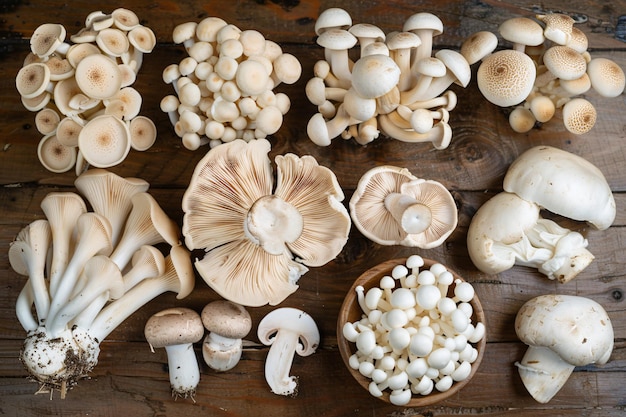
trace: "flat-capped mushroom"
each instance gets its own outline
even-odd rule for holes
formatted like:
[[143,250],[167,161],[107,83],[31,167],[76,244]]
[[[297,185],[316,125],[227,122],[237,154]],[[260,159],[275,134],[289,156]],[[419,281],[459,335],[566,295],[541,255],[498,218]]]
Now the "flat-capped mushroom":
[[292,154],[276,157],[277,177],[275,192],[270,162],[267,156],[270,146],[266,138],[248,142],[238,139],[212,149],[198,164],[183,198],[182,206],[184,211],[183,230],[187,247],[191,249],[204,248],[207,252],[202,260],[195,261],[198,272],[211,287],[226,299],[248,306],[256,306],[279,303],[298,288],[296,281],[308,270],[306,266],[320,266],[332,260],[341,250],[347,239],[350,223],[348,212],[340,203],[345,198],[332,171],[318,165],[314,158],[307,156],[299,158]]
[[355,225],[365,236],[377,243],[384,245],[397,245],[414,246],[426,249],[438,246],[453,232],[457,223],[457,211],[455,202],[447,189],[437,181],[418,179],[406,169],[392,166],[382,166],[371,169],[362,176],[349,204],[351,216]]
[[548,403],[565,384],[575,367],[593,364],[602,365],[608,362],[612,352],[614,343],[614,333],[610,317],[601,305],[595,301],[585,297],[570,295],[554,295],[550,294],[536,297],[526,302],[518,311],[515,322],[515,330],[518,336],[528,347],[521,361],[516,363],[522,382],[534,399],[540,403]]
[[531,201],[552,212],[577,221],[586,221],[600,230],[605,230],[613,223],[616,213],[615,201],[610,187],[601,171],[589,161],[577,155],[564,150],[548,146],[536,146],[524,152],[510,166],[504,178],[503,186],[506,191],[515,193],[526,201]]
[[117,117],[112,115],[100,115],[89,120],[81,130],[78,139],[78,145],[84,158],[90,165],[100,168],[107,168],[118,164],[125,159],[129,152],[131,147],[130,133],[128,127],[124,121]]
[[50,68],[44,63],[34,62],[23,67],[19,70],[16,79],[16,87],[18,91],[23,98],[30,99],[38,96],[45,92],[50,87]]
[[82,91],[88,96],[93,98],[102,99],[110,98],[120,89],[122,81],[121,73],[117,63],[114,60],[103,54],[90,54],[82,59],[77,65],[75,75],[76,82]]
[[60,142],[54,133],[44,136],[39,143],[37,149],[37,153],[39,160],[44,167],[51,172],[60,173],[66,172],[72,169],[76,162],[76,149],[65,145]]
[[559,226],[555,222],[540,217],[540,206],[509,192],[501,192],[490,199],[479,208],[472,218],[467,235],[467,247],[471,260],[478,269],[489,274],[497,274],[518,265],[536,268],[550,279],[555,279],[563,283],[570,281],[593,261],[594,257],[586,248],[588,243],[581,234]]
[[512,106],[520,103],[526,99],[532,90],[536,75],[535,65],[531,58],[524,53],[513,50],[502,50],[493,53],[485,58],[480,65],[477,74],[477,81],[479,89],[485,98],[492,103],[502,107]]
[[199,365],[194,350],[193,344],[201,340],[204,334],[204,328],[199,314],[188,308],[177,307],[160,311],[149,318],[145,326],[144,333],[152,351],[156,348],[165,348],[168,360],[169,377],[173,396],[185,398],[189,397],[194,398],[196,389],[200,379]]
[[43,135],[47,135],[55,132],[60,121],[60,117],[58,113],[52,108],[48,107],[39,111],[35,117],[35,125],[38,131]]
[[202,350],[204,360],[209,367],[217,371],[228,371],[238,364],[242,354],[242,339],[251,331],[252,323],[250,315],[244,307],[236,303],[226,300],[216,300],[206,305],[203,309],[201,315],[202,321],[208,333],[203,341]]
[[305,312],[295,308],[286,307],[273,310],[262,319],[258,326],[257,333],[260,341],[270,347],[265,364],[265,378],[273,393],[280,395],[298,395],[298,378],[289,375],[295,352],[302,356],[308,356],[314,353],[317,349],[320,339],[319,331],[315,322],[311,316]]
[[49,56],[59,48],[64,43],[66,35],[66,31],[62,24],[48,23],[44,23],[35,29],[30,40],[30,47],[32,52],[40,58],[45,58]]

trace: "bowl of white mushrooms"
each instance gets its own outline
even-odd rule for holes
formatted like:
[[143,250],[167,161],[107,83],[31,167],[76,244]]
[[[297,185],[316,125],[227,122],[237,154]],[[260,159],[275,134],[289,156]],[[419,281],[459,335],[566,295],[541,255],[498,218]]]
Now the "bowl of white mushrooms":
[[407,258],[388,260],[366,271],[356,279],[346,296],[339,313],[337,328],[338,344],[343,361],[357,382],[374,396],[394,405],[415,407],[437,403],[453,395],[469,382],[477,370],[483,357],[486,344],[485,315],[472,285],[457,274],[439,262],[412,255]]

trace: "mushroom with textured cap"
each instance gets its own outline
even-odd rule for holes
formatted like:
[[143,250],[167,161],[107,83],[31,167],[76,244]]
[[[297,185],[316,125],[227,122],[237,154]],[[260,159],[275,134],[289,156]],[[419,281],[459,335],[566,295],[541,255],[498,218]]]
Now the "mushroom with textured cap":
[[542,26],[534,20],[526,17],[515,17],[506,20],[500,24],[498,30],[501,36],[506,40],[513,43],[513,49],[521,52],[525,52],[525,46],[537,46],[542,44],[545,40],[543,32],[544,30]]
[[564,150],[548,146],[536,146],[522,153],[510,166],[504,178],[503,185],[505,191],[514,193],[526,200],[534,202],[543,208],[557,214],[574,220],[587,222],[599,230],[608,229],[614,221],[616,214],[616,204],[610,187],[602,172],[589,161],[577,155]]
[[405,168],[390,166],[381,166],[369,170],[361,178],[349,203],[350,213],[355,225],[366,237],[379,244],[412,246],[426,249],[438,246],[452,233],[457,224],[457,210],[455,202],[449,192],[443,185],[436,181],[419,179],[413,175]]
[[460,52],[465,58],[470,66],[481,60],[493,52],[498,47],[498,39],[496,35],[489,31],[480,31],[473,34],[462,42]]
[[626,83],[626,76],[620,66],[610,59],[598,57],[591,60],[587,65],[587,69],[586,70],[590,80],[592,88],[599,94],[604,97],[616,97],[623,93]]
[[118,164],[125,159],[129,152],[131,147],[130,134],[128,127],[124,121],[116,116],[104,114],[90,119],[80,131],[78,139],[78,146],[85,160],[92,166],[100,168],[107,168]]
[[226,300],[217,300],[211,302],[204,307],[201,314],[202,322],[208,333],[203,342],[202,351],[204,360],[209,367],[217,371],[226,371],[232,369],[239,362],[242,352],[242,339],[251,331],[252,321],[249,313],[242,305]]
[[77,65],[75,75],[76,82],[82,91],[88,96],[93,98],[102,99],[110,98],[120,89],[122,80],[121,73],[117,63],[110,58],[103,54],[90,54],[82,59]]
[[193,344],[201,340],[204,333],[204,328],[199,314],[193,310],[181,307],[175,307],[158,312],[151,316],[146,323],[144,333],[152,351],[156,348],[165,348],[167,355],[170,382],[173,396],[193,399],[200,377],[199,367],[194,350]]
[[544,30],[544,35],[546,39],[550,40],[559,45],[566,45],[570,40],[572,35],[572,31],[574,23],[574,19],[570,16],[558,13],[550,13],[548,14],[536,15],[535,17],[545,25]]
[[[312,156],[297,157],[291,154],[275,157],[277,178],[275,189],[268,153],[271,145],[265,138],[248,142],[238,139],[211,149],[198,164],[182,200],[183,216],[183,232],[187,247],[191,249],[205,248],[204,259],[195,261],[196,268],[207,284],[226,299],[247,306],[260,306],[268,303],[274,305],[279,303],[298,288],[296,281],[308,270],[307,266],[320,266],[332,260],[341,250],[347,239],[351,219],[341,202],[344,196],[332,171],[318,165]],[[231,207],[225,211],[219,207]]]
[[357,38],[346,30],[340,29],[329,29],[320,34],[317,39],[317,44],[325,48],[326,54],[331,68],[331,72],[341,81],[351,80],[351,64],[348,52],[357,42]]
[[597,117],[597,111],[591,102],[583,98],[575,98],[568,101],[563,105],[562,113],[564,125],[569,132],[576,134],[583,134],[592,129],[595,124]]
[[571,295],[550,294],[536,297],[526,302],[518,311],[515,321],[515,330],[517,335],[528,347],[521,361],[515,363],[524,385],[533,398],[540,403],[547,403],[556,395],[566,382],[576,366],[583,366],[593,364],[602,365],[608,362],[612,352],[614,343],[614,332],[610,317],[600,304],[589,298]]
[[502,107],[512,106],[520,103],[526,99],[532,90],[536,75],[535,64],[529,56],[521,52],[513,50],[502,50],[493,53],[484,59],[478,68],[477,77],[478,87],[485,98],[492,103]]
[[262,319],[258,326],[257,333],[260,341],[270,347],[265,364],[265,378],[273,393],[280,395],[298,395],[298,378],[289,375],[295,352],[302,356],[309,356],[315,352],[319,344],[320,338],[319,331],[315,322],[311,316],[305,312],[295,308],[286,307],[273,310]]
[[549,278],[564,283],[571,280],[591,263],[594,257],[586,248],[588,242],[582,235],[559,226],[553,221],[542,218],[539,213],[540,207],[536,204],[510,192],[501,192],[490,199],[477,210],[472,219],[467,233],[467,249],[473,264],[481,271],[490,274],[497,274],[518,265],[536,268]]
[[585,74],[587,67],[587,63],[584,57],[579,53],[570,47],[562,45],[554,45],[546,50],[542,56],[543,63],[548,71],[538,75],[534,84],[540,87],[544,86],[549,82],[556,78],[567,80],[574,80],[579,78]]

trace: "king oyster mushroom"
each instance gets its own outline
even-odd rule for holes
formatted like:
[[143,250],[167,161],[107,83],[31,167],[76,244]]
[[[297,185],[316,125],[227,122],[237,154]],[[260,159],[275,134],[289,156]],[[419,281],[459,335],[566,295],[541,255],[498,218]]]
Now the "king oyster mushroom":
[[321,167],[313,157],[290,154],[275,157],[277,176],[274,184],[268,153],[271,145],[264,138],[247,143],[240,139],[211,149],[196,167],[188,188],[183,197],[182,206],[184,212],[183,225],[186,246],[191,250],[203,248],[206,252],[204,258],[196,260],[195,266],[205,281],[224,298],[245,306],[277,305],[298,288],[297,281],[308,270],[307,266],[321,266],[334,259],[346,243],[350,226],[350,217],[341,202],[344,196],[335,176],[328,168]]

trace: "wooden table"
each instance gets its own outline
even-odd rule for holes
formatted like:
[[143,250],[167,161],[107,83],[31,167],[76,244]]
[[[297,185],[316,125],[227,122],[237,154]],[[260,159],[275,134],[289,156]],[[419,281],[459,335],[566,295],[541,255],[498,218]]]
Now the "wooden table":
[[[272,307],[249,308],[254,323],[240,363],[231,371],[217,374],[204,365],[195,401],[171,398],[164,350],[151,353],[142,331],[148,316],[168,306],[186,306],[199,311],[218,296],[198,277],[195,292],[179,301],[170,293],[162,295],[127,320],[102,343],[99,362],[89,380],[84,380],[63,399],[34,394],[38,385],[27,380],[18,356],[25,333],[16,320],[14,302],[25,280],[8,265],[7,248],[22,227],[43,216],[38,204],[48,192],[73,190],[74,173],[51,174],[38,163],[36,151],[40,135],[34,127],[34,114],[22,108],[13,80],[29,48],[28,39],[36,27],[47,22],[63,23],[71,34],[79,29],[90,11],[110,12],[120,4],[98,1],[49,2],[4,2],[0,8],[1,51],[0,189],[0,288],[0,413],[22,417],[50,415],[145,416],[237,415],[302,416],[392,415],[397,416],[482,415],[499,416],[622,416],[626,409],[626,315],[625,298],[626,204],[625,95],[610,100],[587,94],[598,110],[598,122],[590,133],[577,137],[564,130],[560,117],[526,134],[515,134],[508,125],[506,111],[485,101],[473,81],[466,89],[455,88],[460,100],[449,121],[455,134],[449,148],[437,151],[427,144],[408,144],[382,137],[365,147],[338,138],[326,148],[316,146],[306,137],[305,126],[315,109],[304,96],[304,85],[311,76],[313,63],[322,57],[322,50],[315,44],[314,21],[322,10],[337,5],[332,2],[260,1],[204,2],[161,0],[137,0],[129,7],[157,34],[158,46],[146,58],[135,85],[144,97],[141,113],[155,120],[159,134],[156,144],[146,152],[132,152],[124,162],[110,170],[121,175],[146,179],[152,194],[171,217],[182,225],[181,199],[195,166],[207,149],[185,150],[158,104],[172,90],[161,81],[162,68],[185,57],[182,47],[173,44],[171,35],[174,25],[216,15],[243,29],[256,29],[300,59],[304,72],[297,84],[279,87],[293,102],[280,131],[271,137],[271,156],[291,152],[300,155],[309,154],[334,171],[349,200],[361,175],[375,165],[388,164],[406,167],[418,177],[438,180],[451,190],[459,209],[459,226],[443,246],[427,250],[373,244],[353,227],[347,245],[335,260],[302,276],[299,290],[280,305],[304,309],[316,319],[321,333],[321,345],[313,357],[296,357],[291,372],[299,376],[300,388],[295,399],[272,395],[264,379],[264,361],[268,351],[256,338],[256,324]],[[365,270],[385,260],[417,253],[438,260],[454,269],[473,284],[486,312],[488,339],[484,360],[472,382],[448,401],[421,408],[394,407],[372,397],[353,380],[341,362],[335,330],[338,309],[353,280]],[[574,280],[564,285],[550,281],[534,270],[518,266],[494,276],[478,272],[468,257],[465,240],[469,222],[480,205],[501,189],[503,177],[510,163],[524,150],[536,145],[551,145],[583,156],[602,170],[615,194],[618,211],[613,227],[602,232],[556,217],[560,221],[584,233],[596,260]],[[532,399],[521,383],[514,363],[526,349],[516,336],[512,325],[517,311],[526,300],[545,293],[575,294],[595,299],[607,309],[615,329],[615,348],[607,365],[577,368],[563,389],[547,404],[541,405]],[[443,20],[446,32],[435,40],[435,48],[458,48],[463,39],[480,29],[495,32],[504,19],[553,11],[568,13],[582,20],[579,26],[589,38],[591,56],[609,57],[626,69],[625,19],[618,28],[618,18],[626,12],[626,1],[544,1],[539,8],[534,1],[479,1],[373,2],[345,1],[340,4],[353,15],[353,22],[375,23],[387,32],[399,29],[407,16],[419,11],[432,11]]]

